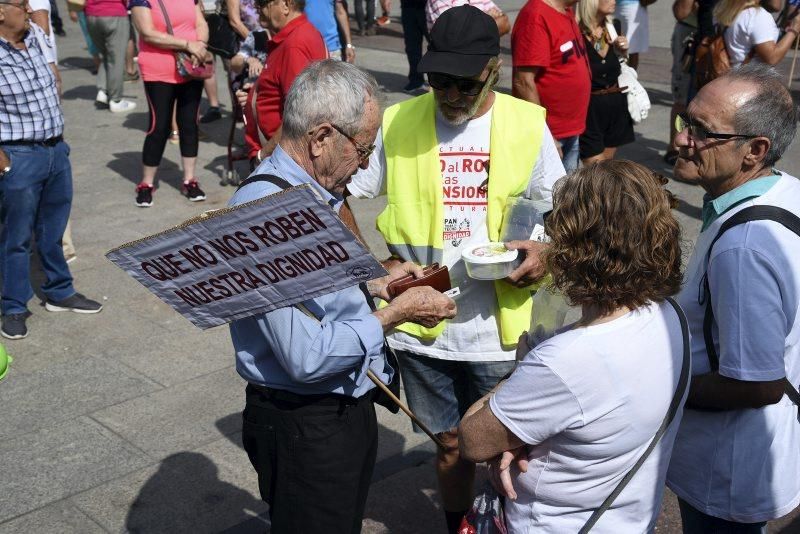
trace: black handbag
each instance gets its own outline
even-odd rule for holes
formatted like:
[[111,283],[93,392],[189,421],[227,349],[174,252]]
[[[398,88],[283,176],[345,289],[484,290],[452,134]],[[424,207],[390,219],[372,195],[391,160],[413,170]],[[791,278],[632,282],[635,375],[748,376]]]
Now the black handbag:
[[231,59],[238,52],[239,46],[239,37],[231,26],[226,13],[220,8],[218,1],[216,12],[205,15],[209,33],[209,41],[207,45],[208,50],[217,55],[225,59]]

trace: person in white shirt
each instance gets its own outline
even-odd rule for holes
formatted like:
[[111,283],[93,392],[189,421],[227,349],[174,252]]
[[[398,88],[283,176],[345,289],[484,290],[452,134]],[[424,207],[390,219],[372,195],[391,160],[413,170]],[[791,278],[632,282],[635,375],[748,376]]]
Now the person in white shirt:
[[[752,221],[729,228],[711,248],[722,224],[744,208],[756,205],[776,206],[800,215],[800,180],[773,168],[795,137],[797,112],[782,76],[770,67],[752,62],[705,85],[689,105],[675,141],[680,152],[674,171],[676,177],[704,187],[703,227],[686,270],[686,279],[678,300],[686,313],[692,334],[693,375],[688,399],[668,473],[667,486],[678,496],[685,533],[717,532],[766,533],[766,521],[786,515],[800,503],[800,428],[798,409],[784,393],[787,379],[796,389],[800,376],[800,238],[782,224],[767,220]],[[704,326],[708,304],[714,312],[707,345]],[[709,282],[710,300],[704,290],[704,278]]]
[[524,356],[510,377],[469,409],[461,422],[459,436],[462,456],[474,461],[491,461],[491,478],[505,500],[506,522],[510,532],[578,532],[644,454],[669,412],[673,416],[660,440],[606,512],[601,515],[591,532],[620,534],[651,532],[658,516],[668,464],[687,389],[689,362],[684,360],[684,339],[676,304],[665,301],[680,290],[681,274],[680,228],[671,210],[672,197],[662,186],[667,181],[638,164],[627,161],[604,161],[585,167],[557,182],[553,210],[545,225],[552,242],[544,257],[555,286],[583,313],[579,321],[529,349],[527,336],[521,337],[519,354]]
[[[437,468],[442,501],[450,532],[455,532],[465,511],[471,506],[474,464],[459,459],[456,428],[464,410],[513,369],[516,340],[530,323],[530,285],[544,274],[537,256],[543,244],[531,240],[513,241],[506,245],[525,255],[525,262],[502,281],[469,279],[460,253],[468,247],[499,239],[499,220],[509,196],[523,196],[536,201],[542,214],[551,209],[551,188],[565,172],[540,106],[492,91],[499,75],[499,30],[493,18],[476,7],[465,5],[446,10],[437,20],[430,33],[431,45],[419,65],[420,72],[426,72],[433,91],[387,109],[368,168],[355,175],[347,190],[359,199],[387,194],[389,207],[377,220],[393,256],[387,264],[403,259],[427,265],[437,262],[448,267],[452,286],[460,288],[458,316],[439,331],[420,331],[402,327],[387,338],[391,347],[398,353],[405,390],[411,409],[449,448],[438,453]],[[517,299],[509,307],[509,298]]]
[[772,66],[780,62],[791,48],[800,31],[800,17],[794,17],[786,28],[784,35],[780,37],[780,31],[773,17],[761,4],[758,0],[721,0],[714,6],[714,18],[724,29],[724,38],[731,66],[735,67],[754,59]]

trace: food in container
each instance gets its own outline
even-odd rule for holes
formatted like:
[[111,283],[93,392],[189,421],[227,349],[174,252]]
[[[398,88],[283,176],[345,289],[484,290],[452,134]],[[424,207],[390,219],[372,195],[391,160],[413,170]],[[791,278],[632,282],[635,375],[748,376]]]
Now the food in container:
[[513,271],[517,264],[518,250],[507,250],[503,242],[492,242],[469,247],[462,251],[462,258],[465,264],[468,276],[474,279],[483,280],[493,280],[505,278]]

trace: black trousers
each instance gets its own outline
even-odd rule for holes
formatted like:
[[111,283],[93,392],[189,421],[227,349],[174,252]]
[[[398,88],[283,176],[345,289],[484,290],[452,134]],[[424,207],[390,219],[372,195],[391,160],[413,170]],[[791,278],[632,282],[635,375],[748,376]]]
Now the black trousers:
[[334,395],[314,396],[300,396],[248,385],[246,391],[246,405],[243,415],[243,445],[258,475],[261,498],[270,505],[271,534],[325,533],[330,534],[359,533],[377,452],[377,422],[371,394],[355,399]]
[[424,3],[421,7],[417,6],[407,6],[401,4],[401,19],[406,56],[409,64],[409,72],[408,79],[410,84],[418,84],[424,82],[424,76],[418,72],[417,67],[422,57],[423,39],[428,40],[428,35]]
[[198,112],[203,90],[203,80],[193,80],[178,84],[162,82],[144,82],[145,90],[150,110],[150,123],[143,147],[143,165],[156,167],[160,164],[171,128],[172,111],[174,106],[176,112],[176,119],[179,130],[180,154],[184,157],[196,157],[198,152],[199,137],[198,130]]
[[[373,27],[375,23],[375,0],[354,0],[355,13],[358,29],[361,30]],[[366,17],[365,19],[364,4],[366,4]]]

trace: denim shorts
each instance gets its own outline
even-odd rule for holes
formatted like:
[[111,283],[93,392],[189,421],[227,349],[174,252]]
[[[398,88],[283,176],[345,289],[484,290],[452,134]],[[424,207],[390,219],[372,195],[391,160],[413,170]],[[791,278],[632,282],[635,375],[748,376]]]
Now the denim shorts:
[[[457,427],[461,418],[470,406],[486,394],[503,378],[513,370],[516,361],[496,361],[480,362],[445,360],[428,357],[396,349],[404,389],[409,407],[422,422],[434,433],[441,433]],[[415,424],[414,432],[422,432]]]

